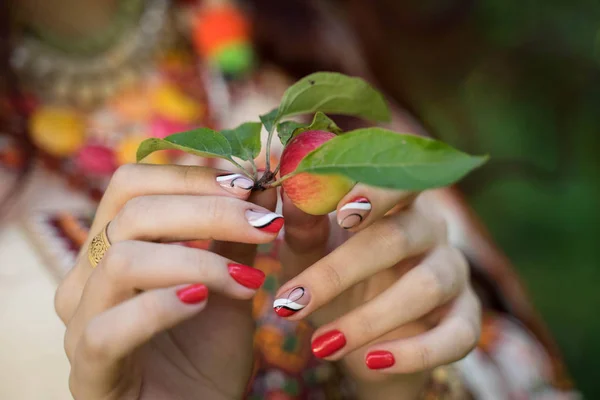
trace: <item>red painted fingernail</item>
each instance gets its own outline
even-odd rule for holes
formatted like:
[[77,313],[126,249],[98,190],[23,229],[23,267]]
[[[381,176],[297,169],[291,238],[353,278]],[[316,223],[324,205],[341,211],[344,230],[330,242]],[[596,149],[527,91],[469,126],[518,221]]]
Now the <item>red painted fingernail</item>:
[[346,339],[343,333],[338,330],[333,330],[323,334],[315,339],[312,343],[312,351],[314,355],[320,358],[324,358],[329,356],[344,347],[346,343]]
[[261,287],[265,279],[265,275],[262,271],[249,266],[234,263],[230,263],[228,266],[228,271],[235,281],[244,286],[251,289],[257,289]]
[[280,231],[283,226],[284,222],[283,216],[273,212],[258,210],[246,210],[246,216],[248,221],[250,225],[264,232],[271,233],[276,233]]
[[373,351],[368,353],[365,360],[367,367],[374,370],[388,368],[395,364],[395,360],[393,354],[388,351],[380,350],[378,351]]
[[180,300],[184,303],[189,304],[197,304],[203,302],[208,296],[208,289],[205,285],[201,284],[194,284],[183,288],[177,291],[177,295]]

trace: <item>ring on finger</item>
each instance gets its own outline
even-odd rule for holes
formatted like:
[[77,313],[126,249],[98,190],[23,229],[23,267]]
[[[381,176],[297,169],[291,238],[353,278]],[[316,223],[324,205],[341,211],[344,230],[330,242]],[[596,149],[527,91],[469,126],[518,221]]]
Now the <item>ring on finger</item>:
[[100,233],[97,234],[92,240],[88,248],[88,257],[92,268],[95,268],[102,259],[107,251],[111,244],[108,238],[107,233],[109,222],[105,226]]

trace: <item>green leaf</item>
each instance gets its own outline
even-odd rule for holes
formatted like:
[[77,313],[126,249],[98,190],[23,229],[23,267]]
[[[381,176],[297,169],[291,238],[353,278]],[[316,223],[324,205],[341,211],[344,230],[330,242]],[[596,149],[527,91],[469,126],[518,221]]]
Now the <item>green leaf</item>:
[[303,132],[313,130],[322,130],[331,132],[337,134],[339,134],[343,131],[336,125],[334,121],[321,112],[317,112],[314,117],[312,122],[308,125],[291,121],[286,121],[278,124],[277,127],[278,134],[282,144],[286,145],[292,138]]
[[307,124],[301,123],[294,121],[285,121],[277,124],[277,129],[278,135],[282,144],[286,145],[287,143],[292,137],[294,133],[297,129],[300,129],[308,126]]
[[247,122],[231,130],[224,130],[220,132],[228,141],[232,150],[232,155],[246,161],[254,160],[259,155],[261,148],[261,134],[262,124],[259,122]]
[[382,128],[367,128],[353,131],[332,139],[310,153],[301,161],[293,174],[304,172],[319,174],[340,174],[369,185],[402,190],[422,190],[450,185],[464,177],[467,173],[483,164],[488,158],[484,156],[472,156],[457,150],[442,142],[422,137],[396,133]]
[[185,152],[203,157],[216,157],[231,160],[232,149],[227,139],[221,134],[213,130],[206,128],[200,128],[194,130],[175,134],[168,136],[163,139],[155,138],[146,139],[139,146],[137,152],[137,161],[140,161],[153,152],[161,150],[181,150]]
[[268,132],[272,132],[272,130],[274,126],[277,121],[279,110],[278,108],[275,108],[268,113],[263,115],[258,116]]
[[275,121],[276,122],[282,118],[300,114],[304,114],[318,112],[351,115],[374,121],[388,121],[390,117],[390,112],[383,96],[365,81],[360,78],[347,76],[339,73],[323,72],[317,72],[303,78],[286,90],[281,101]]

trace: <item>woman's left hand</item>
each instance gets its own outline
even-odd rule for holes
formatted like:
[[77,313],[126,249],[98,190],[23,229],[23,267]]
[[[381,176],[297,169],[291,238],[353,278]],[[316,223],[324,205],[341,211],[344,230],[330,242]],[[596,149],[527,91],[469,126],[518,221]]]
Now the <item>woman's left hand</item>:
[[[286,244],[281,253],[286,276],[293,276],[277,293],[274,308],[279,315],[294,320],[309,317],[318,327],[312,338],[312,348],[315,355],[330,361],[342,360],[353,376],[363,382],[378,381],[387,374],[411,374],[424,377],[418,373],[459,360],[475,348],[480,332],[481,314],[479,301],[470,285],[468,264],[462,253],[448,244],[445,221],[436,215],[426,193],[420,195],[374,188],[359,184],[338,204],[337,225],[329,223],[329,218],[309,216],[296,208],[284,194],[284,213],[286,220]],[[340,233],[346,238],[335,242]]]

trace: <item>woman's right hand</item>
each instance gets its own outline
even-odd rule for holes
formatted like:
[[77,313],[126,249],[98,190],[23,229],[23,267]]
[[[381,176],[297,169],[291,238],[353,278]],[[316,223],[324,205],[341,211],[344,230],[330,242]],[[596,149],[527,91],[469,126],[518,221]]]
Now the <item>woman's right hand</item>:
[[[252,264],[256,245],[274,240],[283,222],[280,216],[270,211],[276,204],[275,190],[262,193],[260,199],[253,199],[265,207],[248,202],[252,181],[240,175],[200,167],[127,165],[115,174],[99,207],[87,241],[75,266],[59,287],[56,296],[56,311],[66,325],[65,350],[71,364],[70,387],[75,399],[130,399],[185,398],[241,399],[251,373],[253,324],[249,300],[264,280],[262,272],[237,263]],[[107,235],[112,244],[96,268],[88,262],[87,251],[91,238],[108,224]],[[167,243],[194,239],[213,239],[218,241],[211,252]],[[205,300],[210,289],[210,300]]]

